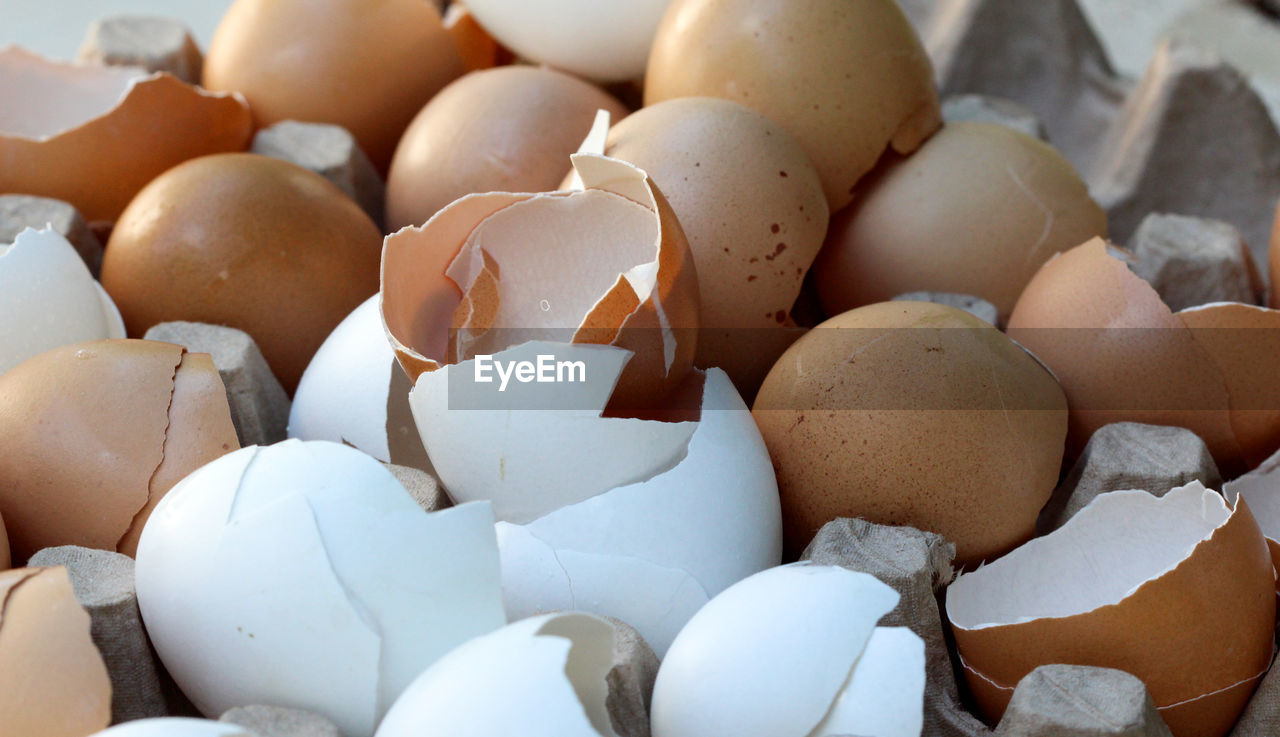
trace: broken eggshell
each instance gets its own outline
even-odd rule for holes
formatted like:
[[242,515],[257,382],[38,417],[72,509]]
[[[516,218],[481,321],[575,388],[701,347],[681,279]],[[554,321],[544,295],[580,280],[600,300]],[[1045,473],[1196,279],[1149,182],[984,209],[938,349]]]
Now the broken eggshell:
[[[1103,493],[1062,527],[973,572],[960,575],[947,591],[946,609],[969,686],[988,722],[998,721],[1020,679],[1040,665],[1058,663],[1116,668],[1140,677],[1175,737],[1222,737],[1231,728],[1272,659],[1275,618],[1275,575],[1267,545],[1246,503],[1230,507],[1220,495],[1195,481],[1159,497],[1137,490]],[[1231,623],[1225,627],[1218,616],[1225,604],[1231,610]]]
[[778,735],[807,735],[814,737],[855,734],[867,737],[919,737],[922,729],[925,680],[924,641],[905,627],[876,627],[877,622],[897,605],[899,594],[871,575],[838,567],[799,563],[759,572],[724,591],[699,611],[682,630],[663,661],[655,686],[652,705],[653,737],[774,737]]
[[0,375],[27,359],[45,351],[63,345],[91,340],[125,337],[125,327],[119,312],[101,285],[94,279],[72,245],[62,236],[50,229],[36,230],[29,228],[22,231],[11,246],[0,245],[0,315],[4,316],[0,326]]
[[248,146],[252,132],[251,114],[240,95],[208,92],[186,84],[166,73],[146,74],[142,69],[75,65],[49,61],[15,46],[0,51],[0,140],[0,192],[20,192],[63,200],[75,206],[87,220],[114,221],[137,192],[166,170],[186,160],[211,153],[242,151]]
[[[1280,572],[1280,452],[1277,453],[1251,471],[1225,484],[1223,488],[1224,495],[1230,504],[1235,504],[1237,499],[1242,499],[1247,503],[1267,541],[1274,564]],[[1280,580],[1277,580],[1277,591],[1280,592]]]
[[175,717],[162,717],[127,722],[94,734],[89,737],[259,737],[256,733],[250,731],[240,725],[200,719]]
[[7,481],[0,493],[0,504],[15,560],[22,561],[42,548],[72,544],[133,555],[148,515],[170,488],[190,472],[239,446],[224,387],[209,354],[188,353],[181,346],[153,341],[105,340],[68,345],[40,354],[0,376],[0,476]]
[[269,704],[309,710],[328,717],[351,737],[368,737],[394,699],[428,665],[458,644],[504,625],[492,514],[487,504],[464,505],[426,515],[382,464],[354,449],[332,443],[289,440],[272,446],[246,448],[209,464],[184,479],[154,511],[139,542],[136,573],[139,606],[149,634],[168,672],[202,713],[212,716],[246,704]]

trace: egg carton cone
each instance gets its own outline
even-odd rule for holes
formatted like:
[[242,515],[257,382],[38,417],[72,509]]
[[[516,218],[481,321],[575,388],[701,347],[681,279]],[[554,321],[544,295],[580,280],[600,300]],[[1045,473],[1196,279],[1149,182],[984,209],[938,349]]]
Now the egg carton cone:
[[1239,231],[1231,224],[1209,219],[1157,213],[1152,213],[1144,219],[1128,246],[1134,257],[1130,267],[1157,291],[1165,303],[1174,311],[1216,302],[1235,302],[1251,305],[1264,305],[1266,288],[1261,273]]
[[431,474],[421,469],[388,463],[387,467],[395,477],[405,488],[421,508],[428,513],[437,511],[452,506],[452,502],[438,480]]
[[166,72],[189,84],[196,85],[200,83],[203,65],[203,56],[189,29],[179,20],[162,17],[130,15],[119,15],[99,19],[91,25],[77,55],[79,63],[139,67],[151,72]]
[[1034,670],[1019,682],[1005,715],[993,733],[998,737],[1170,737],[1171,733],[1154,706],[1142,681],[1127,673],[1115,669],[1067,665],[1045,665]]
[[285,160],[322,175],[355,201],[381,227],[384,221],[385,186],[382,179],[351,133],[340,126],[331,124],[286,120],[262,129],[254,137],[251,148],[252,152]]
[[39,230],[47,227],[64,238],[72,245],[94,277],[100,272],[103,252],[103,245],[80,213],[71,205],[56,199],[18,194],[2,194],[0,198],[0,244],[14,242],[20,232],[29,227]]
[[337,727],[325,717],[303,710],[271,706],[251,705],[231,709],[222,714],[218,721],[243,727],[251,731],[259,737],[344,737]]

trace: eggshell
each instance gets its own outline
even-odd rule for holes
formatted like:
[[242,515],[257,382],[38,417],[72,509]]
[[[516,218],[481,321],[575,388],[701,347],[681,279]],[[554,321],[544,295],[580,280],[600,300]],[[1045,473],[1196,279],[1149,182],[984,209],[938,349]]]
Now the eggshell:
[[131,335],[141,335],[157,323],[180,320],[226,325],[240,329],[252,336],[285,389],[292,393],[312,356],[339,321],[376,291],[380,230],[358,206],[322,176],[282,160],[251,154],[230,154],[200,158],[170,170],[147,186],[124,212],[111,235],[104,258],[101,282],[120,308]]
[[245,94],[259,128],[287,119],[337,124],[349,130],[373,163],[384,173],[400,136],[419,109],[441,88],[464,72],[463,60],[435,5],[421,0],[382,0],[374,5],[360,0],[238,0],[228,9],[209,47],[203,71],[204,86],[212,90],[234,90]]
[[89,737],[257,737],[256,733],[251,732],[238,725],[199,719],[166,717],[131,721],[94,734]]
[[830,315],[913,291],[936,291],[978,295],[996,306],[1002,319],[1006,320],[1023,288],[1052,255],[1106,233],[1106,213],[1090,198],[1088,189],[1069,162],[1048,144],[1010,128],[990,123],[949,123],[908,158],[894,158],[866,181],[856,202],[836,216],[814,273],[824,308]]
[[0,48],[0,106],[7,110],[0,128],[0,192],[17,192],[55,198],[71,203],[89,220],[114,220],[139,190],[166,170],[186,160],[207,154],[245,150],[253,131],[249,110],[239,95],[204,92],[164,73],[147,75],[142,69],[71,65],[50,61],[16,47]]
[[723,367],[744,395],[753,396],[771,365],[801,331],[778,329],[796,327],[789,314],[826,233],[828,210],[820,179],[801,146],[784,130],[756,111],[733,102],[711,98],[683,98],[651,105],[612,126],[604,153],[643,168],[662,190],[678,216],[697,267],[701,300],[699,344],[695,362],[699,367]]
[[553,0],[533,4],[520,0],[468,0],[467,5],[478,20],[494,37],[521,57],[564,70],[584,78],[608,82],[622,82],[642,77],[656,30],[670,0],[631,0],[625,3],[601,3],[590,0]]
[[1274,285],[1280,285],[1280,206],[1278,206],[1269,249],[1269,283],[1273,285],[1270,291],[1269,303],[1272,308],[1280,309],[1280,288]]
[[812,735],[818,737],[856,733],[870,737],[919,737],[923,724],[924,643],[906,628],[876,628],[877,621],[898,603],[898,593],[872,576],[838,567],[802,563],[770,569],[747,578],[718,595],[688,622],[663,660],[652,698],[653,737]]
[[589,83],[550,69],[524,66],[506,66],[466,75],[447,86],[418,113],[400,141],[388,175],[387,222],[393,229],[425,223],[432,215],[463,195],[487,192],[541,192],[556,189],[568,164],[568,159],[590,128],[597,109],[605,109],[619,119],[627,114],[626,108],[609,94]]
[[[674,390],[686,375],[696,350],[698,301],[697,278],[687,241],[672,210],[645,172],[621,161],[578,153],[571,158],[587,187],[585,191],[535,194],[490,193],[463,197],[435,215],[421,228],[406,228],[386,239],[382,254],[382,316],[399,362],[411,379],[445,364],[538,338],[562,342],[609,344],[629,349],[634,355],[612,395],[616,406],[635,407],[656,402]],[[501,274],[519,274],[519,278],[502,281]]]
[[615,630],[609,622],[586,614],[565,612],[522,620],[462,645],[425,670],[404,692],[379,727],[376,737],[417,737],[428,732],[457,737],[501,737],[517,734],[527,737],[616,737],[607,709],[608,685],[606,679],[612,667]]
[[464,67],[468,71],[488,69],[510,61],[510,53],[505,50],[487,33],[467,7],[459,2],[450,2],[444,12],[442,22],[453,40]]
[[[1275,616],[1275,576],[1267,546],[1246,503],[1229,508],[1220,495],[1194,481],[1159,498],[1138,490],[1105,493],[1052,534],[1033,541],[993,563],[958,578],[947,590],[946,607],[970,688],[988,721],[998,720],[1020,678],[1041,664],[1062,663],[1117,668],[1141,678],[1174,737],[1219,737],[1228,733],[1272,659]],[[1224,602],[1230,602],[1230,623],[1225,627],[1219,616]]]
[[90,340],[125,337],[125,328],[119,312],[107,294],[93,278],[72,245],[51,228],[38,231],[28,228],[18,235],[11,247],[0,245],[0,315],[4,316],[0,326],[0,374],[42,352],[63,345]]
[[10,568],[11,564],[10,548],[7,533],[3,522],[3,518],[0,518],[0,572]]
[[139,605],[150,636],[164,664],[184,692],[203,713],[213,716],[235,706],[262,703],[305,709],[327,716],[351,737],[369,736],[390,704],[423,669],[454,646],[503,625],[497,552],[488,504],[465,505],[426,515],[383,465],[356,450],[332,443],[290,440],[273,446],[247,448],[206,465],[182,481],[154,511],[138,545],[137,582]]
[[[1232,506],[1240,499],[1246,502],[1266,539],[1274,565],[1280,570],[1280,453],[1276,453],[1253,470],[1225,484],[1223,488],[1223,495]],[[1277,580],[1277,591],[1280,592],[1280,580]]]
[[0,504],[15,559],[21,562],[41,548],[71,544],[134,555],[138,535],[153,506],[186,474],[239,446],[223,386],[209,355],[187,353],[181,346],[151,341],[109,340],[74,344],[43,353],[0,376],[0,475],[8,481],[0,491]]
[[26,568],[0,572],[0,707],[5,733],[27,737],[78,737],[106,727],[111,718],[111,685],[105,665],[90,636],[90,617],[76,601],[66,570],[61,567],[47,568]]
[[887,149],[909,155],[942,124],[930,60],[905,15],[894,0],[815,0],[799,3],[789,0],[673,0],[655,35],[645,80],[645,105],[679,97],[698,96],[724,97],[756,109],[789,131],[805,149],[820,175],[831,211],[840,210],[851,200],[855,186]]
[[814,328],[786,351],[767,377],[752,408],[777,472],[788,551],[799,554],[823,524],[838,517],[859,517],[880,524],[907,525],[941,534],[956,544],[958,563],[974,563],[1005,551],[1029,538],[1058,478],[1067,426],[1067,402],[1053,376],[1032,356],[987,323],[959,309],[938,304],[903,301],[871,305],[842,314]]

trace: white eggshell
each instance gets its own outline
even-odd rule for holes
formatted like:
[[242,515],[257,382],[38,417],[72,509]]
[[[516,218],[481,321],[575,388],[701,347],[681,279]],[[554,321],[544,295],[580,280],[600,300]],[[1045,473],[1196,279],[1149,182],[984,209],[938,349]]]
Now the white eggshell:
[[136,572],[139,603],[150,636],[163,662],[188,697],[207,716],[238,706],[263,703],[311,710],[329,717],[350,737],[367,737],[400,691],[431,662],[462,642],[504,624],[493,516],[487,504],[468,504],[427,515],[381,463],[358,451],[333,443],[290,440],[273,446],[240,449],[197,470],[170,491],[152,513],[139,542]]
[[73,246],[60,235],[49,229],[37,230],[28,228],[20,232],[12,246],[0,246],[0,374],[31,357],[60,346],[84,341],[125,337],[125,327],[116,306],[90,273]]
[[257,737],[256,733],[238,725],[200,719],[178,718],[154,718],[127,722],[90,735],[90,737]]
[[[874,675],[883,671],[883,664],[905,648],[898,633],[882,636],[875,649],[868,652],[879,619],[897,605],[898,594],[872,576],[838,567],[795,564],[764,571],[733,585],[711,601],[691,619],[668,650],[657,679],[652,704],[653,737],[690,737],[730,735],[737,737],[772,737],[783,734],[814,735],[849,733],[879,737],[880,733],[866,731],[882,722],[893,725],[896,714],[868,720],[851,729],[844,719],[845,715],[863,716],[870,687],[856,676],[860,657],[865,655]],[[883,708],[922,714],[924,665],[922,648],[918,661],[913,656],[890,665],[919,672],[893,675],[894,683],[918,688],[882,703]],[[833,710],[838,722],[838,732],[814,731]],[[906,732],[885,732],[886,737]],[[853,694],[841,693],[856,686]]]
[[435,663],[407,688],[388,713],[375,737],[420,737],[426,733],[456,737],[614,737],[606,706],[608,691],[606,678],[613,665],[613,626],[601,619],[580,612],[528,618],[462,645]]
[[468,0],[467,6],[475,17],[493,37],[520,56],[597,81],[613,82],[637,79],[644,75],[651,44],[659,23],[670,0],[629,0],[625,3],[603,2],[596,0],[545,0],[541,3],[522,0]]
[[923,640],[908,629],[900,627],[877,627],[855,665],[850,681],[841,692],[830,712],[817,729],[812,732],[813,737],[855,734],[865,737],[919,737],[923,728],[922,700],[925,687],[925,653]]

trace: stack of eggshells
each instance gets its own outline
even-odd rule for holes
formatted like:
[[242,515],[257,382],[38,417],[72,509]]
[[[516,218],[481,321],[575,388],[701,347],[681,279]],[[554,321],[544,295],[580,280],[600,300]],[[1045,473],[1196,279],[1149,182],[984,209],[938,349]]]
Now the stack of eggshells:
[[[314,711],[348,737],[555,735],[559,737],[836,736],[921,737],[928,689],[924,640],[906,627],[878,626],[900,594],[868,573],[795,561],[825,523],[846,516],[937,533],[953,544],[961,574],[945,593],[944,619],[973,713],[995,725],[1020,679],[1042,664],[1118,667],[1140,678],[1174,737],[1224,737],[1272,661],[1280,541],[1280,414],[1280,311],[1226,302],[1171,310],[1107,240],[1106,217],[1071,164],[1047,143],[994,123],[943,123],[930,60],[896,0],[467,1],[438,6],[421,0],[235,0],[209,46],[200,87],[134,68],[66,65],[14,47],[0,50],[0,191],[64,199],[108,236],[99,280],[53,228],[30,228],[0,247],[0,734],[83,737],[252,735],[216,718],[234,707],[264,705]],[[195,711],[117,724],[98,631],[63,568],[23,567],[39,550],[67,544],[134,557],[138,606],[154,653]],[[1158,497],[1139,489],[1103,494],[1055,532],[1036,538],[1037,515],[1093,431],[1116,420],[1182,426],[1200,435],[1229,479],[1227,496],[1193,482]],[[288,441],[240,448],[219,368],[209,355],[138,337],[170,320],[226,325],[249,333],[292,400]],[[256,130],[287,119],[344,126],[386,181],[386,231],[326,177],[284,160],[246,153]],[[641,724],[617,717],[610,688],[622,621],[663,660]],[[889,300],[907,291],[970,294],[994,305],[997,325],[941,303]],[[448,495],[446,509],[417,505],[388,463],[430,474]]]

